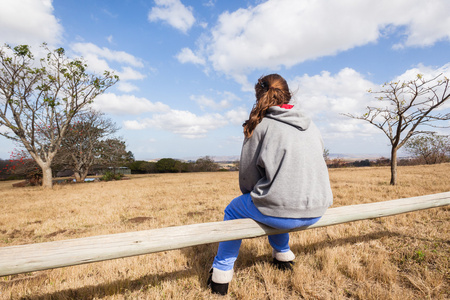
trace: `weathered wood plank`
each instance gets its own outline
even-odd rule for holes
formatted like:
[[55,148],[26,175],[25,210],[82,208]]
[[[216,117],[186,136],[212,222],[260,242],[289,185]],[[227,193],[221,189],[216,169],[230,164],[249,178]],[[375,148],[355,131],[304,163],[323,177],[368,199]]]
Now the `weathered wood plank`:
[[[75,239],[34,244],[5,247],[0,248],[0,276],[9,275],[82,264],[145,254],[177,249],[198,245],[238,239],[253,238],[287,231],[273,229],[258,223],[250,219],[243,219],[221,222],[215,222],[164,228]],[[381,202],[338,207],[329,209],[319,222],[311,226],[299,228],[289,231],[298,231],[361,220],[383,217],[442,206],[450,205],[450,192]]]

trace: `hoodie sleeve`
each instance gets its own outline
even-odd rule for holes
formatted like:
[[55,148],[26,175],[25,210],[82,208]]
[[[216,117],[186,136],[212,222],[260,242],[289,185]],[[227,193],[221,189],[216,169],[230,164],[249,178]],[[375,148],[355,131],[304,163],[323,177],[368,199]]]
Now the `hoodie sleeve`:
[[261,133],[255,130],[251,138],[246,138],[243,143],[240,160],[239,173],[239,181],[240,189],[243,194],[252,192],[256,184],[261,178],[265,176],[265,171],[263,167],[258,164],[259,157],[264,137]]

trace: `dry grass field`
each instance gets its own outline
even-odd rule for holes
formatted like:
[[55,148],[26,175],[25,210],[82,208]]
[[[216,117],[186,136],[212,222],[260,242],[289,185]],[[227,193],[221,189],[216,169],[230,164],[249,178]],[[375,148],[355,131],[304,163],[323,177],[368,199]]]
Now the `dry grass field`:
[[[291,237],[292,250],[297,256],[294,271],[282,272],[270,266],[271,250],[266,237],[244,240],[227,299],[450,299],[450,207],[443,207],[384,218],[357,222],[293,233]],[[238,172],[219,172],[215,173],[165,174],[133,177],[129,180],[54,186],[54,190],[46,190],[38,187],[12,188],[11,182],[0,182],[0,247],[149,229],[178,225],[222,220],[224,207],[238,194]],[[217,243],[178,250],[70,267],[10,276],[0,277],[0,299],[217,299],[221,296],[211,295],[206,285],[207,273],[217,249]],[[330,169],[330,177],[335,198],[334,207],[338,206],[387,200],[450,191],[450,164],[430,166],[399,167],[399,186],[389,186],[389,168],[367,168]]]

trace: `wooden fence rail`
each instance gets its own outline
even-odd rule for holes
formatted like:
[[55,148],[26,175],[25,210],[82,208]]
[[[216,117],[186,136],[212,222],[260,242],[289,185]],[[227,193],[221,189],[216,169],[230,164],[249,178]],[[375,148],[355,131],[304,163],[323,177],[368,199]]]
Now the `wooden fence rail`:
[[[116,234],[97,236],[75,239],[41,243],[4,247],[0,248],[0,276],[2,276],[69,266],[152,253],[183,248],[198,245],[238,239],[245,239],[286,232],[288,230],[279,230],[262,225],[250,219],[237,220],[196,224]],[[320,221],[313,225],[294,229],[288,232],[298,231],[350,222],[355,221],[395,215],[420,210],[449,205],[450,201],[450,192],[381,202],[329,208]]]

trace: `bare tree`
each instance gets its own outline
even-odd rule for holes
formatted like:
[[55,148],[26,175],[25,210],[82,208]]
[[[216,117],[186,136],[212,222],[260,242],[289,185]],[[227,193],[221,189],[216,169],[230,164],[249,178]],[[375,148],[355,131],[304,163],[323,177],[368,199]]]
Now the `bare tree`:
[[81,112],[74,117],[62,142],[61,148],[55,159],[58,163],[69,167],[74,171],[74,175],[77,182],[83,182],[85,179],[90,169],[94,164],[99,163],[100,155],[103,151],[102,147],[104,146],[103,141],[113,135],[118,129],[115,123],[111,120],[105,117],[103,113],[91,110],[85,112]]
[[60,146],[72,119],[81,109],[91,102],[99,95],[118,81],[118,77],[106,71],[102,76],[87,73],[87,66],[82,59],[71,60],[66,57],[63,47],[52,51],[45,46],[48,55],[44,58],[36,61],[28,46],[23,44],[12,49],[8,46],[0,47],[0,127],[6,126],[10,131],[0,130],[0,134],[23,145],[42,170],[43,176],[43,186],[52,188],[52,162]]
[[421,135],[412,137],[405,145],[406,151],[418,158],[426,164],[434,164],[441,163],[447,161],[450,157],[450,140],[449,136],[445,136],[433,134],[434,135]]
[[450,120],[450,113],[444,114],[438,113],[436,109],[449,99],[450,95],[449,86],[449,79],[441,74],[428,80],[419,74],[414,80],[399,82],[399,81],[387,83],[383,85],[381,90],[376,92],[369,91],[369,92],[381,95],[376,98],[380,101],[380,105],[375,107],[368,106],[366,112],[361,116],[357,116],[350,114],[343,114],[349,117],[366,121],[378,128],[388,137],[391,145],[391,179],[390,184],[394,186],[397,182],[397,152],[412,136],[422,133],[432,133],[429,131],[418,130],[426,126],[436,127],[436,122],[441,121]]

